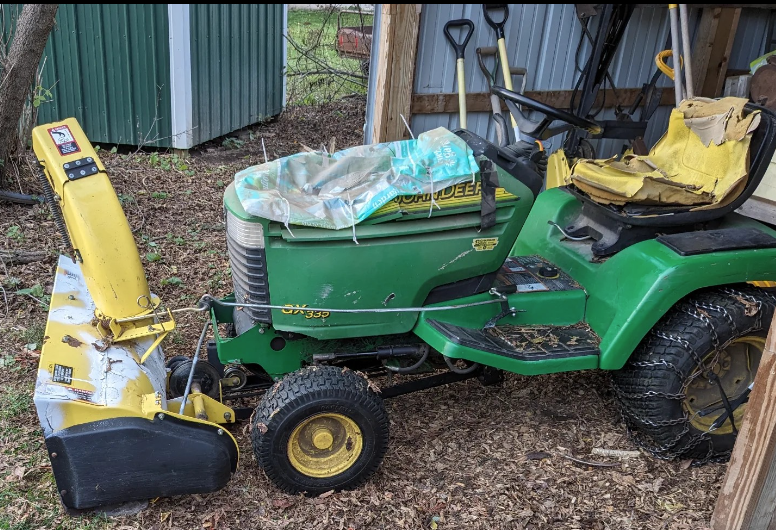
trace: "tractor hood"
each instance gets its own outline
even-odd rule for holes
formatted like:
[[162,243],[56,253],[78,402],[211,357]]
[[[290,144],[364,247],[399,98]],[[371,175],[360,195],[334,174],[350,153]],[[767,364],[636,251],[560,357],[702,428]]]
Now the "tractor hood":
[[304,152],[245,169],[235,175],[235,190],[245,211],[254,216],[283,223],[330,229],[340,229],[350,227],[365,219],[392,199],[401,196],[430,194],[467,181],[473,184],[479,169],[472,151],[460,137],[444,128],[438,128],[420,135],[418,139],[355,147],[331,154],[324,152]]

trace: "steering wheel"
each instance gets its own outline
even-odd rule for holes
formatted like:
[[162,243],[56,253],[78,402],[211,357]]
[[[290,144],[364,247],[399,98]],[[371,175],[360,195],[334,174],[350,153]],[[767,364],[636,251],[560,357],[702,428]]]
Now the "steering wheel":
[[[603,130],[601,125],[594,121],[574,115],[569,112],[558,109],[499,86],[493,86],[491,92],[505,101],[510,112],[514,117],[520,131],[533,138],[544,140],[572,129],[577,128],[583,129],[593,135],[600,134]],[[517,104],[540,113],[544,116],[540,121],[529,120],[518,107]]]

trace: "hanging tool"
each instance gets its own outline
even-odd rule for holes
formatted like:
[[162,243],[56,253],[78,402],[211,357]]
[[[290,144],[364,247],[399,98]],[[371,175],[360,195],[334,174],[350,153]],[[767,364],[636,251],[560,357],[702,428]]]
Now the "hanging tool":
[[[668,65],[666,61],[669,57],[673,57],[673,50],[663,50],[656,55],[655,60],[656,65],[659,70],[673,81],[675,81],[675,69]],[[684,67],[684,62],[681,56],[679,58],[680,69]],[[677,61],[673,61],[674,63]]]
[[[577,5],[577,14],[582,29],[575,59],[575,67],[580,73],[572,92],[569,108],[574,115],[585,118],[596,118],[606,106],[613,107],[618,118],[622,111],[616,87],[609,70],[634,10],[634,6],[627,4],[600,4],[591,11],[581,11],[582,5]],[[595,154],[587,149],[592,146],[587,142],[585,134],[578,130],[571,130],[564,141],[564,148],[568,156],[575,158],[584,154]],[[644,134],[646,124],[630,127],[626,130],[621,127],[622,123],[604,125],[603,138],[631,139]],[[579,66],[579,56],[585,39],[589,44],[589,55],[583,67]],[[615,101],[609,101],[607,106],[605,87],[609,85]],[[593,18],[597,19],[597,24],[591,22]],[[596,109],[598,100],[602,104]]]
[[689,24],[688,20],[689,16],[688,4],[679,4],[683,53],[683,57],[685,64],[684,68],[685,76],[685,96],[688,98],[694,98],[694,93],[693,78],[691,64],[691,43],[689,35]]
[[[505,41],[504,27],[509,15],[509,9],[507,4],[483,4],[483,14],[486,22],[496,31],[497,43],[504,81],[504,86],[512,92],[513,88]],[[501,11],[502,16],[500,21],[496,21],[490,16],[490,12]],[[512,126],[515,132],[515,137],[519,139],[519,130],[514,117],[511,117]]]
[[[456,19],[446,23],[444,27],[444,32],[456,54],[457,87],[459,99],[460,128],[466,129],[467,125],[466,94],[465,89],[465,74],[464,65],[465,49],[474,31],[474,25],[472,21],[468,19]],[[450,28],[456,27],[467,28],[465,35],[462,30],[463,37],[462,42],[457,41],[450,32]]]
[[[491,93],[493,85],[496,85],[496,77],[499,64],[498,48],[494,47],[477,47],[476,52],[479,66],[486,79],[490,96],[492,111],[494,119],[497,125],[496,129],[499,145],[504,146],[508,145],[510,141],[508,132],[506,128],[506,121],[501,111],[501,103],[499,97]],[[520,92],[524,94],[527,80],[527,69],[518,67],[510,67],[510,83],[511,81],[511,76],[522,76]],[[492,57],[495,59],[493,69],[488,68],[485,62],[485,57]]]
[[672,47],[672,57],[674,76],[675,98],[675,104],[677,108],[684,98],[684,93],[682,81],[681,64],[681,53],[679,23],[678,4],[669,4],[670,28]]

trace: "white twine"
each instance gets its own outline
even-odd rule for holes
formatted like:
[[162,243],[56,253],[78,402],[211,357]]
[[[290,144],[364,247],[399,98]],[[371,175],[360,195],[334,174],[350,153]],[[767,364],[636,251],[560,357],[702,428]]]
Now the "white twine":
[[268,161],[268,159],[265,144],[263,136],[261,140],[262,141],[262,145],[265,162],[265,165]]
[[415,139],[415,137],[408,123],[403,114],[400,114],[400,116],[412,139]]
[[355,218],[353,212],[353,204],[349,192],[347,194],[350,217],[351,217],[353,240],[355,244],[359,244],[356,237]]
[[281,197],[286,205],[287,209],[287,214],[285,223],[284,223],[286,228],[291,236],[295,238],[295,236],[293,233],[290,228],[290,223],[291,209],[289,201],[284,197],[282,195]]
[[432,216],[434,206],[441,210],[441,208],[436,202],[434,196],[434,181],[432,175],[431,168],[426,168],[427,175],[429,176],[430,180],[431,187],[430,192],[430,202],[428,219]]

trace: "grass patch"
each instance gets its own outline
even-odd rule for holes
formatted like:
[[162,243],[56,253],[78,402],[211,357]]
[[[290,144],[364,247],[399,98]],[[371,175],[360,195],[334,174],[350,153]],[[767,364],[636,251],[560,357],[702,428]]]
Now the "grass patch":
[[42,345],[45,331],[45,323],[37,322],[31,324],[24,330],[22,334],[22,338],[25,342],[25,344],[37,344],[39,348]]
[[165,278],[160,281],[162,282],[160,282],[162,286],[172,286],[179,287],[183,286],[183,281],[178,277],[173,276],[171,277]]
[[[333,69],[362,75],[360,60],[340,57],[336,51],[337,27],[337,13],[329,10],[288,10],[288,35],[302,48],[319,61]],[[287,91],[290,104],[316,104],[328,102],[352,94],[366,94],[366,87],[359,84],[366,85],[366,80],[352,80],[330,73],[323,74],[297,75],[303,72],[315,72],[323,69],[316,61],[307,57],[288,42],[288,70]],[[344,26],[356,26],[361,24],[358,14],[344,14],[342,20]],[[370,14],[364,14],[364,25],[371,25],[374,17]]]
[[19,225],[12,225],[7,229],[6,236],[10,239],[20,241],[24,239],[24,235]]
[[25,392],[19,392],[19,389],[4,384],[0,393],[0,420],[7,420],[13,418],[22,414],[33,406],[31,395]]

